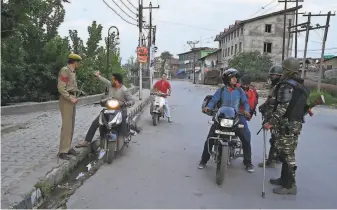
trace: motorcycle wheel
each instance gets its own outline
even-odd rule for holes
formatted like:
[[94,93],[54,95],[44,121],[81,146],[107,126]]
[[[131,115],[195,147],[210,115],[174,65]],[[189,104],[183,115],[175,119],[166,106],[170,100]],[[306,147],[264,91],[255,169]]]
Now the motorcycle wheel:
[[152,118],[154,127],[155,126],[157,126],[159,118],[157,113],[153,113]]
[[218,149],[219,150],[218,153],[219,154],[217,158],[218,158],[218,160],[216,168],[216,181],[217,185],[221,185],[223,182],[225,174],[228,168],[227,169],[228,164],[229,154],[228,147],[223,146],[219,146]]
[[108,142],[106,155],[106,162],[109,164],[111,164],[115,155],[116,143],[117,142]]

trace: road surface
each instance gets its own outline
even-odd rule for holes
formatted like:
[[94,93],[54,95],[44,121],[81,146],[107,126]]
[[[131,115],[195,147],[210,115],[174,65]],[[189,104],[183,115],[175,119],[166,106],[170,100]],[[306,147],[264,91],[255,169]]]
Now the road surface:
[[[135,137],[131,146],[111,165],[103,165],[96,174],[85,182],[70,198],[67,204],[67,208],[182,208],[337,208],[337,166],[336,162],[337,156],[335,149],[337,145],[336,137],[337,131],[337,111],[322,108],[316,109],[314,117],[308,118],[301,136],[297,156],[297,162],[298,168],[297,175],[298,195],[279,196],[272,193],[273,186],[266,182],[266,198],[261,197],[263,169],[256,167],[254,174],[246,173],[241,159],[235,160],[231,166],[225,181],[220,188],[215,184],[215,164],[210,161],[204,170],[197,169],[205,139],[209,128],[208,122],[209,118],[201,113],[201,104],[205,95],[215,92],[209,86],[195,86],[188,82],[172,81],[173,93],[169,99],[173,120],[172,125],[162,119],[157,127],[152,126],[148,108],[146,109],[142,119],[143,133]],[[260,116],[256,116],[249,125],[252,133],[253,164],[257,165],[262,159],[262,151],[263,145],[262,134],[255,136],[261,124]],[[280,167],[273,169],[267,169],[267,179],[280,176]]]

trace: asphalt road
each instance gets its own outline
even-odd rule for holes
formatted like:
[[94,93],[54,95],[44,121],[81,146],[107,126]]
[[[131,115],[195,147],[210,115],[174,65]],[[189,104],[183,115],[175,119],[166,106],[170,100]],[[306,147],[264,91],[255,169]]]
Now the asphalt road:
[[[215,182],[215,164],[210,161],[204,170],[197,169],[197,164],[200,159],[203,146],[209,127],[208,123],[209,117],[201,113],[201,104],[205,95],[215,91],[207,86],[201,86],[195,87],[192,83],[176,81],[172,82],[173,90],[172,95],[169,99],[173,119],[173,123],[169,124],[166,120],[161,120],[157,128],[152,125],[148,108],[141,119],[143,130],[142,134],[135,136],[132,145],[125,150],[123,154],[110,165],[103,165],[96,174],[85,182],[70,198],[67,204],[67,208],[201,208],[337,208],[337,155],[335,151],[337,147],[337,110],[316,108],[314,117],[307,117],[301,137],[297,154],[297,178],[298,194],[285,196],[272,194],[273,186],[266,182],[266,198],[261,197],[263,170],[257,166],[253,174],[247,173],[240,158],[233,162],[222,186],[218,187]],[[261,124],[260,116],[256,116],[249,124],[252,134],[253,165],[257,165],[262,159],[262,151],[263,145],[262,132],[259,137],[255,135]],[[280,167],[273,169],[267,169],[267,179],[280,176]]]

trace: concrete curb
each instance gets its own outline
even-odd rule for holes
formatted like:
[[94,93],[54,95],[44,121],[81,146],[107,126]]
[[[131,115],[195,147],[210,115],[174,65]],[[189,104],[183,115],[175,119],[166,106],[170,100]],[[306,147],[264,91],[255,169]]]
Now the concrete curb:
[[[74,158],[69,161],[65,161],[57,167],[52,169],[48,172],[47,172],[45,176],[40,179],[40,182],[34,183],[33,188],[30,192],[22,193],[22,200],[9,205],[11,209],[31,209],[45,201],[45,196],[47,190],[50,194],[50,191],[54,186],[58,184],[80,163],[85,159],[91,150],[90,146],[88,148],[82,148],[78,150],[79,154]],[[133,118],[143,110],[146,105],[148,105],[152,98],[152,96],[149,96],[144,100],[128,114],[128,118],[129,117]]]
[[[57,100],[53,100],[55,101],[51,101],[36,103],[25,104],[17,105],[13,105],[5,106],[1,107],[1,116],[10,115],[16,115],[25,114],[33,112],[37,112],[51,110],[59,109],[59,101]],[[100,100],[104,94],[99,94],[95,95],[80,97],[77,106],[89,104],[93,103]],[[133,94],[138,91],[138,87],[133,87],[128,89]]]

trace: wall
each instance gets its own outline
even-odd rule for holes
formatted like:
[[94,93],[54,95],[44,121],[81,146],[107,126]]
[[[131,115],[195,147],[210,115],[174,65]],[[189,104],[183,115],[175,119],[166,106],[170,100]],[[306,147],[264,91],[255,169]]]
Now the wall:
[[324,66],[327,67],[327,65],[332,65],[332,69],[337,69],[337,57],[336,57],[334,58],[333,58],[329,60],[324,61]]
[[[247,23],[243,25],[243,27],[238,28],[234,33],[233,39],[225,38],[221,41],[222,56],[223,67],[228,67],[228,60],[232,58],[235,54],[235,43],[237,46],[237,53],[242,52],[250,52],[257,51],[263,53],[264,51],[264,42],[272,42],[272,52],[268,53],[272,58],[274,64],[280,64],[282,59],[283,30],[284,17],[283,14],[278,15]],[[294,23],[294,18],[295,20],[294,12],[292,12],[287,14],[287,25],[290,18],[292,21],[292,26]],[[265,24],[271,24],[272,26],[271,33],[265,32]],[[289,56],[291,56],[293,39],[291,37],[290,41],[290,45]],[[287,47],[288,35],[286,30],[286,37],[285,44]],[[231,48],[233,45],[233,55],[231,52]],[[287,57],[287,50],[285,53],[285,57]],[[241,52],[240,49],[240,43],[242,43],[241,46]],[[228,47],[229,49],[229,56],[228,53]]]
[[[272,43],[272,52],[268,53],[272,58],[274,64],[280,64],[282,60],[282,54],[283,34],[283,30],[284,16],[285,15],[281,14],[276,16],[266,18],[261,20],[248,23],[244,25],[244,39],[245,37],[244,46],[244,52],[249,52],[258,51],[262,53],[264,52],[264,42],[268,42]],[[295,17],[293,11],[292,13],[288,13],[287,18],[287,27],[290,18],[293,26]],[[265,24],[271,24],[272,26],[271,33],[265,32]],[[290,45],[289,56],[291,56],[293,41],[292,36],[290,40]],[[286,30],[286,35],[285,44],[287,49],[288,34]],[[287,50],[285,52],[285,57],[287,57]]]

